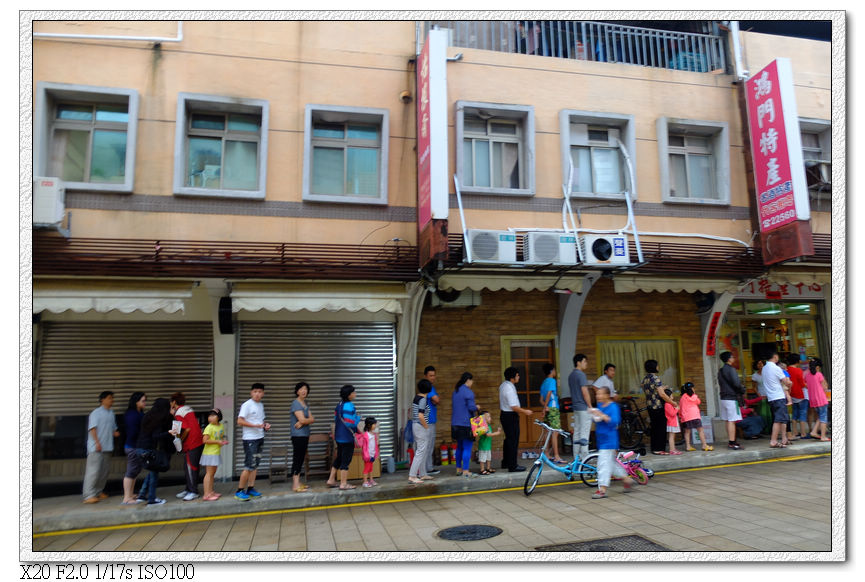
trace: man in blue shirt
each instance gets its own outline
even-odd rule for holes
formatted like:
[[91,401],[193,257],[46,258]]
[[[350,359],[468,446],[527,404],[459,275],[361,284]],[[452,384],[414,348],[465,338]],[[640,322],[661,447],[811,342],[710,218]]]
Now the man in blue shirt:
[[424,369],[424,378],[428,380],[432,386],[431,392],[427,395],[427,400],[429,408],[428,422],[429,426],[428,428],[431,446],[429,448],[429,453],[426,459],[426,474],[435,475],[441,472],[435,469],[433,461],[433,452],[435,448],[436,438],[437,406],[440,400],[434,385],[436,377],[436,371],[434,367],[430,365]]
[[598,490],[592,495],[592,499],[607,498],[606,490],[609,485],[612,476],[624,478],[624,493],[630,492],[633,482],[625,470],[615,459],[619,445],[618,426],[621,420],[621,414],[618,405],[611,399],[609,389],[604,386],[597,389],[596,396],[598,407],[588,409],[595,421],[595,430],[598,452]]

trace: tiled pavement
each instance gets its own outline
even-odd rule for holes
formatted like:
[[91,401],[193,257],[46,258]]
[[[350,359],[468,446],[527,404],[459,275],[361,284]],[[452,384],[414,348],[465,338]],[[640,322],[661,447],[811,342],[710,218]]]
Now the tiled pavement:
[[[803,557],[832,550],[831,491],[831,457],[826,456],[793,462],[773,462],[660,474],[628,496],[614,482],[607,500],[591,500],[591,490],[580,483],[567,484],[551,479],[552,486],[539,486],[530,498],[518,490],[479,491],[464,495],[405,499],[381,503],[246,516],[222,516],[214,520],[171,523],[39,537],[33,538],[33,552],[172,552],[330,552],[334,551],[397,552],[439,551],[460,552],[532,552],[539,546],[637,534],[677,552],[802,552]],[[463,524],[486,524],[502,528],[502,534],[486,540],[463,542],[441,540],[435,534],[441,529]]]

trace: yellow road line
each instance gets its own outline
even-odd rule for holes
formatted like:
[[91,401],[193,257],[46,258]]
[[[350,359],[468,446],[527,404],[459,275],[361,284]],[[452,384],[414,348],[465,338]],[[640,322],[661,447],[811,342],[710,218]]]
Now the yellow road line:
[[[262,511],[251,513],[242,513],[202,517],[175,519],[133,524],[126,524],[110,526],[102,526],[32,534],[34,538],[118,530],[134,528],[193,523],[205,521],[212,521],[294,513],[376,505],[447,498],[481,494],[523,490],[522,486],[507,488],[428,495],[417,497],[348,503],[344,504]],[[773,462],[803,460],[830,456],[830,452],[818,454],[776,458],[757,461],[662,471],[656,471],[655,474],[667,474],[724,468]],[[579,481],[566,481],[539,485],[537,487],[551,487],[573,485]]]

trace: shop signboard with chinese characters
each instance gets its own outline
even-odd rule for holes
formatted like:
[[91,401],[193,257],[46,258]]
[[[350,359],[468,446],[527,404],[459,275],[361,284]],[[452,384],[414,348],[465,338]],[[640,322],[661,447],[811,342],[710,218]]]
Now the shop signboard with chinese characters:
[[792,69],[789,59],[779,57],[744,83],[756,190],[756,199],[764,261],[766,265],[814,253],[809,222],[810,207],[793,82]]
[[431,30],[421,52],[417,58],[417,119],[418,201],[417,209],[419,258],[421,268],[430,261],[445,258],[447,251],[448,188],[447,175],[447,131],[446,58],[447,32],[438,30]]
[[805,300],[816,300],[825,299],[823,285],[816,282],[808,283],[787,283],[779,284],[771,282],[767,279],[763,278],[746,283],[735,297],[739,299],[757,299],[790,301]]

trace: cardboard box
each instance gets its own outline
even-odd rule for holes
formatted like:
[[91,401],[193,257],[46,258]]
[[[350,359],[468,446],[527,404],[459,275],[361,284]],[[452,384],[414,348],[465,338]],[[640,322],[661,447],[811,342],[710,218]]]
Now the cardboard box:
[[[357,447],[355,447],[352,460],[348,470],[348,479],[362,479],[364,463],[362,456],[361,449]],[[373,470],[372,474],[373,478],[377,478],[381,476],[381,460],[380,457],[375,459],[373,466]]]

